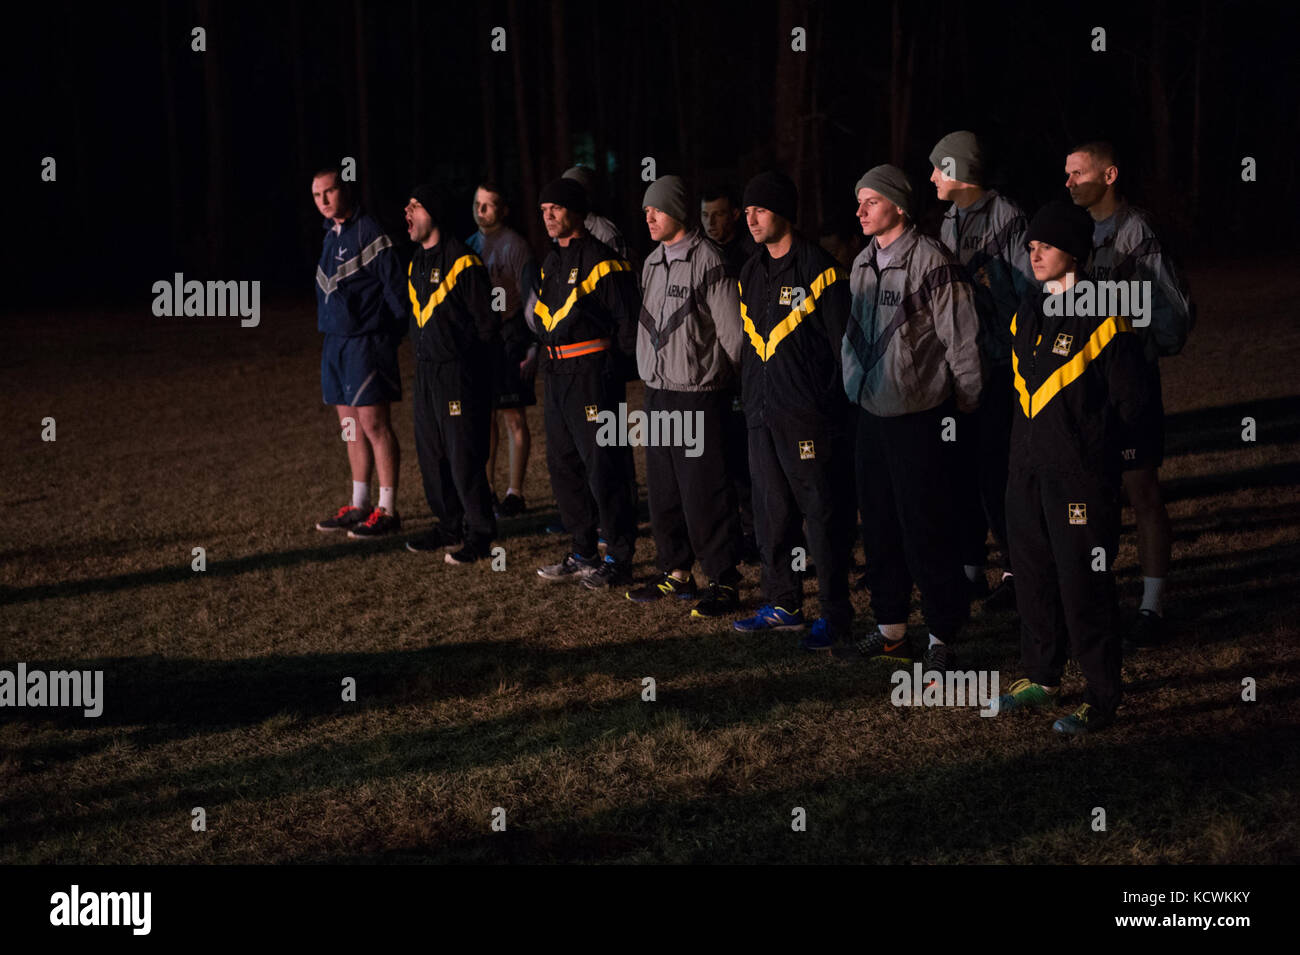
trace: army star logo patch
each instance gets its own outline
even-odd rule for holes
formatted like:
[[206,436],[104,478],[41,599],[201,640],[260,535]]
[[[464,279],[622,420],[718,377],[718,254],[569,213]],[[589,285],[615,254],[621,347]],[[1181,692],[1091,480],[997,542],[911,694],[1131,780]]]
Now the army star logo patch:
[[815,459],[815,450],[813,441],[810,440],[806,441],[799,441],[799,451],[801,460],[810,460]]
[[1073,340],[1073,336],[1062,333],[1056,337],[1052,350],[1053,354],[1061,356],[1068,356]]
[[440,284],[442,276],[440,268],[434,268],[430,274],[430,283],[436,286]]
[[461,403],[458,401],[448,401],[448,411],[450,416],[461,416]]
[[1086,503],[1068,503],[1068,522],[1072,525],[1087,525],[1086,507]]
[[589,405],[584,407],[587,422],[593,422],[598,420],[598,409],[596,405]]
[[783,305],[787,305],[791,304],[792,298],[793,288],[788,286],[782,286],[780,289],[779,300],[779,304]]
[[578,268],[572,268],[569,273],[567,284],[573,285],[577,283],[578,273]]

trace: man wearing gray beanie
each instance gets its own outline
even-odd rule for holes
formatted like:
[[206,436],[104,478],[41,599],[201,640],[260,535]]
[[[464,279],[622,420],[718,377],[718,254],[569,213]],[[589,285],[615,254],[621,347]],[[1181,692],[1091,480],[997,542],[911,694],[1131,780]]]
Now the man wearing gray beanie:
[[929,638],[923,653],[926,672],[942,672],[955,666],[951,643],[968,617],[969,608],[954,536],[953,477],[956,461],[951,438],[956,414],[978,408],[982,379],[974,294],[955,258],[938,242],[918,233],[911,221],[912,188],[904,172],[886,164],[869,170],[856,184],[857,214],[864,234],[873,238],[855,261],[851,275],[852,313],[843,346],[843,385],[848,398],[860,406],[855,446],[859,501],[871,603],[879,627],[856,644],[862,655],[910,662],[912,654],[906,635],[913,583],[918,587]]
[[[1024,239],[1026,217],[1018,205],[986,186],[984,159],[978,137],[970,131],[956,131],[941,138],[929,155],[933,170],[930,178],[941,201],[951,202],[942,222],[939,239],[959,260],[973,289],[981,326],[980,345],[986,376],[980,409],[958,421],[957,442],[964,477],[958,488],[958,530],[962,560],[972,599],[985,598],[986,610],[1011,610],[1015,608],[1014,584],[1006,540],[1005,500],[1010,432],[1014,402],[1010,362],[1010,319],[1024,293],[1033,286]],[[990,530],[1001,553],[1001,580],[991,593],[984,572]]]
[[643,297],[636,348],[640,376],[645,382],[645,413],[652,435],[665,433],[659,422],[681,421],[680,441],[650,441],[645,449],[650,516],[655,541],[658,575],[644,586],[624,592],[628,599],[642,603],[697,595],[692,570],[697,558],[710,583],[690,615],[707,618],[733,613],[738,607],[737,541],[740,535],[737,505],[727,469],[724,434],[743,343],[736,282],[728,278],[720,251],[697,230],[689,228],[691,205],[683,179],[671,175],[658,178],[647,189],[642,203],[650,238],[658,243],[643,267]]
[[841,268],[827,252],[791,228],[799,206],[796,186],[785,174],[774,171],[757,175],[744,189],[746,223],[760,249],[745,263],[739,279],[742,323],[748,342],[742,346],[742,398],[749,431],[749,453],[756,531],[761,555],[764,602],[755,615],[732,624],[738,631],[802,630],[801,525],[806,526],[807,554],[816,563],[822,616],[801,643],[803,650],[830,650],[837,642],[850,640],[853,608],[849,598],[848,573],[852,544],[852,457],[846,427],[850,410],[839,387],[841,345],[848,316],[848,291]]

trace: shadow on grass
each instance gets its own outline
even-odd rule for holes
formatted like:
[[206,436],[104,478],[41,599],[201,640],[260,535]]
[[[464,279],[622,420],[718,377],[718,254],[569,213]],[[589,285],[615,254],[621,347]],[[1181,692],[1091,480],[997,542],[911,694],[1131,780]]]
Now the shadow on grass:
[[[404,550],[407,536],[375,541],[356,541],[343,538],[332,538],[331,542],[295,550],[253,554],[228,560],[208,560],[205,575],[209,579],[230,577],[311,563],[324,563]],[[133,589],[141,587],[172,584],[192,580],[196,572],[192,568],[188,550],[178,549],[178,561],[172,566],[106,577],[92,578],[17,588],[0,585],[0,606],[39,600],[68,598]]]
[[[1114,841],[1150,846],[1157,857],[1162,844],[1194,838],[1177,826],[1212,825],[1217,816],[1243,819],[1251,837],[1285,826],[1300,772],[1300,730],[1290,725],[1275,730],[1175,738],[1060,740],[1033,752],[1000,760],[942,762],[899,773],[880,773],[867,765],[795,786],[744,794],[714,793],[677,801],[644,801],[579,816],[518,813],[505,833],[484,832],[460,839],[369,854],[322,856],[305,853],[295,861],[307,863],[576,863],[580,862],[769,863],[937,863],[983,855],[1005,859],[1015,849],[1023,861],[1074,862],[1096,860]],[[1234,859],[1215,858],[1210,835],[1202,829],[1197,861],[1278,862],[1294,858],[1296,846],[1277,845]],[[1108,832],[1093,832],[1092,809],[1099,806],[1106,810]],[[807,832],[792,831],[792,807],[807,810]],[[1006,725],[989,727],[990,734],[1016,732]]]
[[[1219,451],[1228,451],[1257,446],[1300,442],[1300,396],[1290,396],[1165,415],[1166,456]],[[1256,441],[1252,444],[1242,440],[1243,425],[1242,420],[1247,417],[1254,418],[1256,426]]]

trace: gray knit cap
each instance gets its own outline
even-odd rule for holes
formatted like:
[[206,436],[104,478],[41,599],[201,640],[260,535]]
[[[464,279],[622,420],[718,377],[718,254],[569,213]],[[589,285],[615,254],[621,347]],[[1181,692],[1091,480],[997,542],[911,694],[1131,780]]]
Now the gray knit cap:
[[653,207],[684,224],[690,223],[689,210],[690,206],[684,181],[679,176],[669,175],[657,179],[650,184],[645,193],[642,208]]
[[[944,136],[933,149],[929,157],[932,165],[948,175],[954,180],[978,186],[984,186],[981,148],[975,133],[963,130],[950,133]],[[947,164],[945,160],[951,160],[951,165]]]
[[883,164],[871,169],[859,179],[854,189],[855,199],[859,190],[866,188],[871,189],[903,209],[908,216],[912,216],[912,186],[906,174],[896,166]]

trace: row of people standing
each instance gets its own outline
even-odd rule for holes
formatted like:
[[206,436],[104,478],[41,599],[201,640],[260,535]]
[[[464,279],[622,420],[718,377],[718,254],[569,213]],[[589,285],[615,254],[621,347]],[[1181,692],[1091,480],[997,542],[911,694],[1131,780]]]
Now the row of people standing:
[[[562,560],[537,572],[546,581],[573,581],[640,601],[694,596],[693,617],[737,615],[745,535],[736,487],[751,482],[753,528],[761,558],[763,598],[756,613],[733,623],[746,632],[805,629],[800,553],[816,565],[821,613],[800,645],[809,650],[852,647],[871,658],[911,659],[906,630],[913,584],[919,588],[928,633],[920,650],[930,673],[954,668],[953,647],[975,596],[988,592],[983,565],[989,530],[1008,561],[991,599],[1018,601],[1024,625],[1022,648],[1036,691],[1007,696],[1008,708],[1051,697],[1069,646],[1097,688],[1069,732],[1108,723],[1118,703],[1118,630],[1080,608],[1095,599],[1114,607],[1113,576],[1065,579],[1066,560],[1051,549],[1081,544],[1052,534],[1042,487],[1008,493],[1008,464],[1059,472],[1058,462],[1039,462],[1049,438],[1011,453],[1014,429],[1040,396],[1025,383],[1052,361],[1040,360],[1041,333],[1017,364],[1017,315],[1042,314],[1042,275],[1028,248],[1069,249],[1072,282],[1090,257],[1099,271],[1156,273],[1166,318],[1146,339],[1182,342],[1188,322],[1185,299],[1148,236],[1122,247],[1114,216],[1145,227],[1145,218],[1119,206],[1099,226],[1101,255],[1074,242],[1092,221],[1081,207],[1106,204],[1118,170],[1106,143],[1079,147],[1066,160],[1075,207],[1048,207],[1030,225],[1015,205],[985,187],[978,139],[962,131],[941,139],[931,157],[938,196],[952,201],[938,241],[915,230],[911,181],[894,166],[873,167],[854,186],[858,222],[870,241],[847,271],[796,229],[796,185],[776,171],[751,179],[741,203],[754,250],[735,237],[719,245],[699,232],[685,182],[670,175],[650,184],[642,203],[654,247],[638,276],[626,254],[595,238],[587,190],[573,175],[547,184],[538,200],[552,247],[532,287],[524,258],[480,230],[479,256],[439,232],[439,203],[429,187],[416,187],[407,208],[408,232],[419,247],[407,280],[417,358],[417,441],[428,501],[440,522],[425,544],[446,547],[449,564],[486,557],[495,529],[484,469],[494,391],[503,393],[501,368],[523,377],[539,343],[547,364],[544,405],[550,479],[571,546]],[[1072,459],[1098,488],[1109,488],[1125,463],[1158,461],[1158,383],[1141,364],[1126,371],[1142,400],[1111,403],[1107,368],[1122,367],[1132,329],[1120,315],[1109,338],[1058,333],[1056,389],[1079,382],[1052,411],[1066,410],[1058,440],[1103,439]],[[646,381],[645,412],[689,416],[701,423],[699,446],[651,444],[645,452],[658,575],[638,587],[630,576],[636,540],[635,475],[628,443],[601,439],[602,415],[626,409],[626,381]],[[848,579],[856,511],[861,515],[875,629],[854,637]],[[720,194],[705,195],[699,212],[706,229],[723,241],[738,212]],[[1104,497],[1092,503],[1093,529],[1105,543],[1119,513]],[[511,279],[516,291],[494,310],[488,299]],[[1033,555],[1016,591],[1017,552]],[[1168,344],[1137,349],[1152,364]],[[523,318],[538,342],[508,328]],[[692,574],[697,559],[709,583],[698,589]]]

